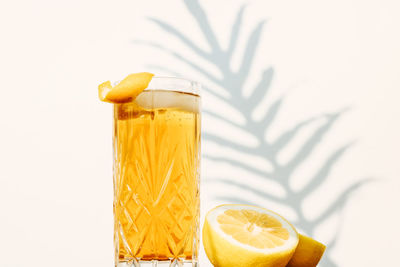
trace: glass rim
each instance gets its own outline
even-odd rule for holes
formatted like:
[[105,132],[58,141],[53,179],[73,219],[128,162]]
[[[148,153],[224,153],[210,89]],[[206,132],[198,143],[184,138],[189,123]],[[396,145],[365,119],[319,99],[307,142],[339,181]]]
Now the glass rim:
[[201,96],[201,85],[199,82],[180,77],[168,76],[154,76],[145,90],[160,90],[180,92],[188,93],[193,94],[199,96]]

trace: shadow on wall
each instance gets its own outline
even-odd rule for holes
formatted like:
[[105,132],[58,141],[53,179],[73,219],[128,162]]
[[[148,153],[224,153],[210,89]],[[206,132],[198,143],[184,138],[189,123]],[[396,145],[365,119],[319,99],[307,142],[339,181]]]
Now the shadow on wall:
[[[309,157],[311,153],[315,150],[338,119],[345,113],[346,109],[331,113],[313,117],[295,124],[292,128],[280,134],[276,140],[271,144],[264,139],[283,104],[284,97],[275,100],[268,108],[261,121],[253,120],[251,114],[269,92],[274,74],[274,70],[271,66],[264,69],[262,77],[248,98],[242,97],[242,88],[249,74],[264,26],[265,21],[260,22],[253,30],[248,38],[240,66],[237,72],[231,69],[230,64],[238,42],[245,6],[238,11],[231,33],[227,50],[222,48],[208,20],[207,15],[197,0],[183,0],[188,11],[200,28],[205,39],[211,48],[210,52],[203,50],[174,26],[155,18],[149,19],[173,37],[178,39],[196,54],[219,69],[223,76],[218,78],[195,62],[190,61],[177,52],[166,47],[161,44],[137,39],[135,43],[154,47],[162,50],[206,77],[209,81],[219,85],[230,93],[230,97],[224,97],[211,88],[202,88],[215,97],[233,107],[242,114],[246,121],[244,125],[234,125],[251,134],[260,141],[258,147],[249,147],[209,133],[203,133],[203,138],[234,150],[261,157],[269,161],[273,167],[271,172],[262,171],[238,160],[221,156],[203,155],[208,159],[231,164],[261,176],[267,181],[272,181],[279,184],[286,192],[286,197],[282,199],[269,194],[258,188],[226,178],[212,179],[209,183],[224,183],[239,187],[243,190],[247,190],[260,197],[290,206],[297,214],[298,219],[296,225],[309,235],[313,236],[316,227],[334,214],[340,213],[348,198],[355,190],[368,181],[366,178],[350,186],[345,190],[316,218],[312,220],[307,220],[301,207],[306,198],[326,181],[331,170],[352,144],[347,144],[337,148],[316,171],[314,176],[309,181],[300,191],[293,191],[289,185],[289,181],[292,175]],[[278,163],[277,156],[298,134],[302,130],[308,127],[314,122],[324,118],[324,123],[317,128],[312,133],[288,162],[282,165]],[[335,237],[327,244],[327,252],[319,266],[328,267],[337,266],[330,257],[330,252],[335,245],[340,228],[336,230]],[[229,197],[218,197],[219,200],[232,203],[258,204],[249,202],[249,200],[236,195]],[[204,110],[204,113],[229,123],[233,123],[216,112]],[[149,67],[164,71],[177,76],[183,76],[171,69],[153,65]]]

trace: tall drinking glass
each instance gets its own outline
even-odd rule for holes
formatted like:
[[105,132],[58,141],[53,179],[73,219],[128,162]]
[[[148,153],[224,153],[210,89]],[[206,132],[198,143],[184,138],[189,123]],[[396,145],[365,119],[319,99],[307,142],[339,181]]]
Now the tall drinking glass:
[[200,117],[200,107],[199,84],[183,79],[164,77],[154,77],[148,87],[133,102],[114,105],[114,131],[113,135],[114,153],[114,226],[115,266],[120,267],[135,266],[198,266],[199,226]]

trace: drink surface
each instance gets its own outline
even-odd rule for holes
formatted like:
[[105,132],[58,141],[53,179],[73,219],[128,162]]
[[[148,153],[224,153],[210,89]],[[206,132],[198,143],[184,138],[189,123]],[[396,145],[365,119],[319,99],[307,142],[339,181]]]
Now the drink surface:
[[190,260],[198,254],[199,193],[200,120],[199,109],[199,97],[191,94],[170,91],[150,90],[142,93],[131,103],[114,105],[114,195],[115,243],[117,261],[142,260],[168,260],[174,258]]

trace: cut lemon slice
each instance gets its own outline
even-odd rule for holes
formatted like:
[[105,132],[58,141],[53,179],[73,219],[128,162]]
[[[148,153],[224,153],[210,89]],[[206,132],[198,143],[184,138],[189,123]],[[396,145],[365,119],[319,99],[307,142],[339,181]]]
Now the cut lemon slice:
[[293,254],[298,243],[298,235],[296,230],[289,222],[279,215],[271,211],[258,207],[246,205],[221,205],[208,212],[203,229],[203,242],[206,253],[212,264],[217,267],[229,267],[233,266],[250,267],[284,267],[289,261]]
[[294,254],[286,267],[316,267],[321,258],[326,248],[326,246],[319,242],[309,237],[299,234],[299,243],[296,249]]
[[124,103],[133,101],[143,90],[147,88],[154,74],[146,72],[136,73],[129,75],[113,87],[110,81],[107,81],[99,85],[98,90],[100,100],[105,102],[116,103]]

